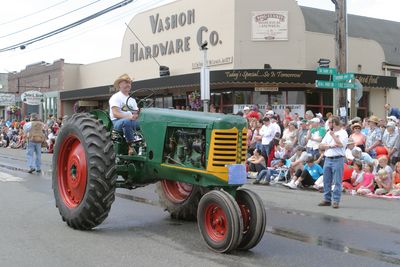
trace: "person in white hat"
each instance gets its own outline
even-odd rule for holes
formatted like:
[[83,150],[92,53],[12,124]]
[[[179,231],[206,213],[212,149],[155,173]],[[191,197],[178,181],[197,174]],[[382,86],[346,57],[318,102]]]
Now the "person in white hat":
[[114,129],[118,131],[123,131],[126,140],[129,146],[129,154],[132,154],[134,152],[132,146],[134,139],[134,131],[139,129],[139,124],[137,121],[139,114],[139,110],[136,101],[132,97],[128,99],[132,84],[132,79],[126,74],[124,74],[114,81],[114,87],[120,91],[111,96],[109,100],[110,112],[110,118],[112,121]]
[[[399,128],[397,126],[399,122],[399,120],[394,116],[390,116],[388,117],[387,118],[387,122],[390,123],[388,122],[392,122],[394,123],[396,127],[395,128],[395,132],[398,133],[399,133]],[[386,134],[387,130],[386,132],[386,129],[384,134]]]
[[243,109],[243,117],[246,118],[247,118],[248,113],[249,115],[250,110],[251,109],[247,106],[246,105]]
[[391,165],[392,164],[396,164],[398,157],[398,147],[396,147],[396,142],[399,136],[399,135],[395,130],[396,126],[395,122],[391,121],[389,121],[386,126],[385,134],[383,135],[382,142],[383,145],[386,149],[387,150]]

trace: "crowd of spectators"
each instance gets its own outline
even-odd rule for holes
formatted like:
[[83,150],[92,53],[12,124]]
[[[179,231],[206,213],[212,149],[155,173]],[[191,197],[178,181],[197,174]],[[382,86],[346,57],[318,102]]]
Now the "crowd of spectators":
[[[16,120],[9,120],[7,121],[0,117],[0,147],[8,148],[13,149],[26,149],[27,142],[23,126],[29,121],[29,117],[25,119],[20,121]],[[49,153],[53,153],[54,144],[57,136],[57,133],[62,124],[63,117],[57,118],[50,114],[45,122],[45,126],[43,130],[45,134],[46,138],[42,145],[42,152]]]
[[[254,184],[267,185],[274,183],[280,183],[291,189],[299,189],[308,188],[322,191],[323,185],[323,177],[324,151],[320,148],[320,143],[331,127],[331,121],[334,117],[331,113],[327,113],[325,117],[319,113],[315,114],[309,110],[302,114],[292,114],[290,108],[286,108],[282,120],[268,104],[262,113],[255,104],[251,107],[245,107],[238,115],[245,117],[248,121],[248,157],[247,161],[249,173],[249,178],[254,178]],[[372,195],[400,196],[400,137],[399,132],[400,120],[400,113],[397,108],[393,108],[389,105],[384,105],[388,115],[381,119],[373,115],[367,118],[356,117],[346,122],[341,121],[341,126],[348,134],[348,143],[346,149],[342,189],[353,194]]]

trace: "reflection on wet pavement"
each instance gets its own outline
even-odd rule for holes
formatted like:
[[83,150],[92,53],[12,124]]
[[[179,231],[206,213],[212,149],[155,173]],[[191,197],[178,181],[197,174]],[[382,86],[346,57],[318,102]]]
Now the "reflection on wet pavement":
[[394,264],[400,265],[400,258],[391,257],[397,255],[397,253],[390,251],[378,251],[364,250],[348,246],[341,241],[329,238],[325,238],[320,236],[316,237],[311,236],[307,234],[278,227],[267,227],[266,232],[283,237],[299,241],[306,243],[320,246],[342,252],[360,256],[368,257],[377,260],[389,263]]

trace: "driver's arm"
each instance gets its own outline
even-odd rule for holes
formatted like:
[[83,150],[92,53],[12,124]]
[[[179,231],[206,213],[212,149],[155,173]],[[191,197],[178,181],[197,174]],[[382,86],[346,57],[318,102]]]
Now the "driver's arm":
[[138,118],[138,114],[136,112],[132,114],[126,114],[122,113],[117,109],[119,108],[115,106],[113,107],[112,108],[112,112],[114,117],[118,119],[130,119],[134,120]]

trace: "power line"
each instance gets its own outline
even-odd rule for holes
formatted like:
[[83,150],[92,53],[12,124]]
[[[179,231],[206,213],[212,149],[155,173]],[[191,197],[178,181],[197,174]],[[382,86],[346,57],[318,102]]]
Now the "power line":
[[24,49],[25,49],[26,46],[31,44],[53,36],[63,32],[87,22],[105,14],[109,12],[122,7],[134,1],[132,0],[125,0],[121,2],[98,12],[82,19],[70,24],[55,30],[23,42],[10,46],[0,49],[0,52],[3,52],[19,48]]
[[40,10],[34,12],[27,15],[25,15],[15,19],[1,23],[0,22],[0,26],[2,26],[19,20],[32,16],[47,10],[62,4],[68,1],[69,0],[66,0],[59,2],[53,5]]
[[[101,25],[96,25],[95,27],[91,27],[84,29],[76,34],[72,34],[61,39],[57,39],[57,40],[51,43],[43,45],[44,46],[36,47],[34,48],[21,53],[18,55],[22,55],[38,50],[51,46],[58,44],[58,43],[70,40],[80,36],[90,31],[92,31],[102,27],[107,26],[125,18],[129,16],[130,16],[131,18],[132,14],[136,14],[146,10],[149,8],[154,6],[162,2],[164,0],[152,0],[142,5],[144,6],[137,7],[134,9],[132,9],[112,17],[101,22],[100,21]],[[11,55],[7,58],[11,57],[15,57],[15,55]],[[136,12],[137,13],[132,13],[132,12]]]
[[57,19],[65,16],[72,13],[87,7],[100,1],[102,0],[97,0],[95,1],[83,6],[76,9],[63,14],[47,20],[31,26],[14,32],[1,36],[0,35],[0,39],[3,38],[17,34],[36,27],[42,25],[46,23]]

